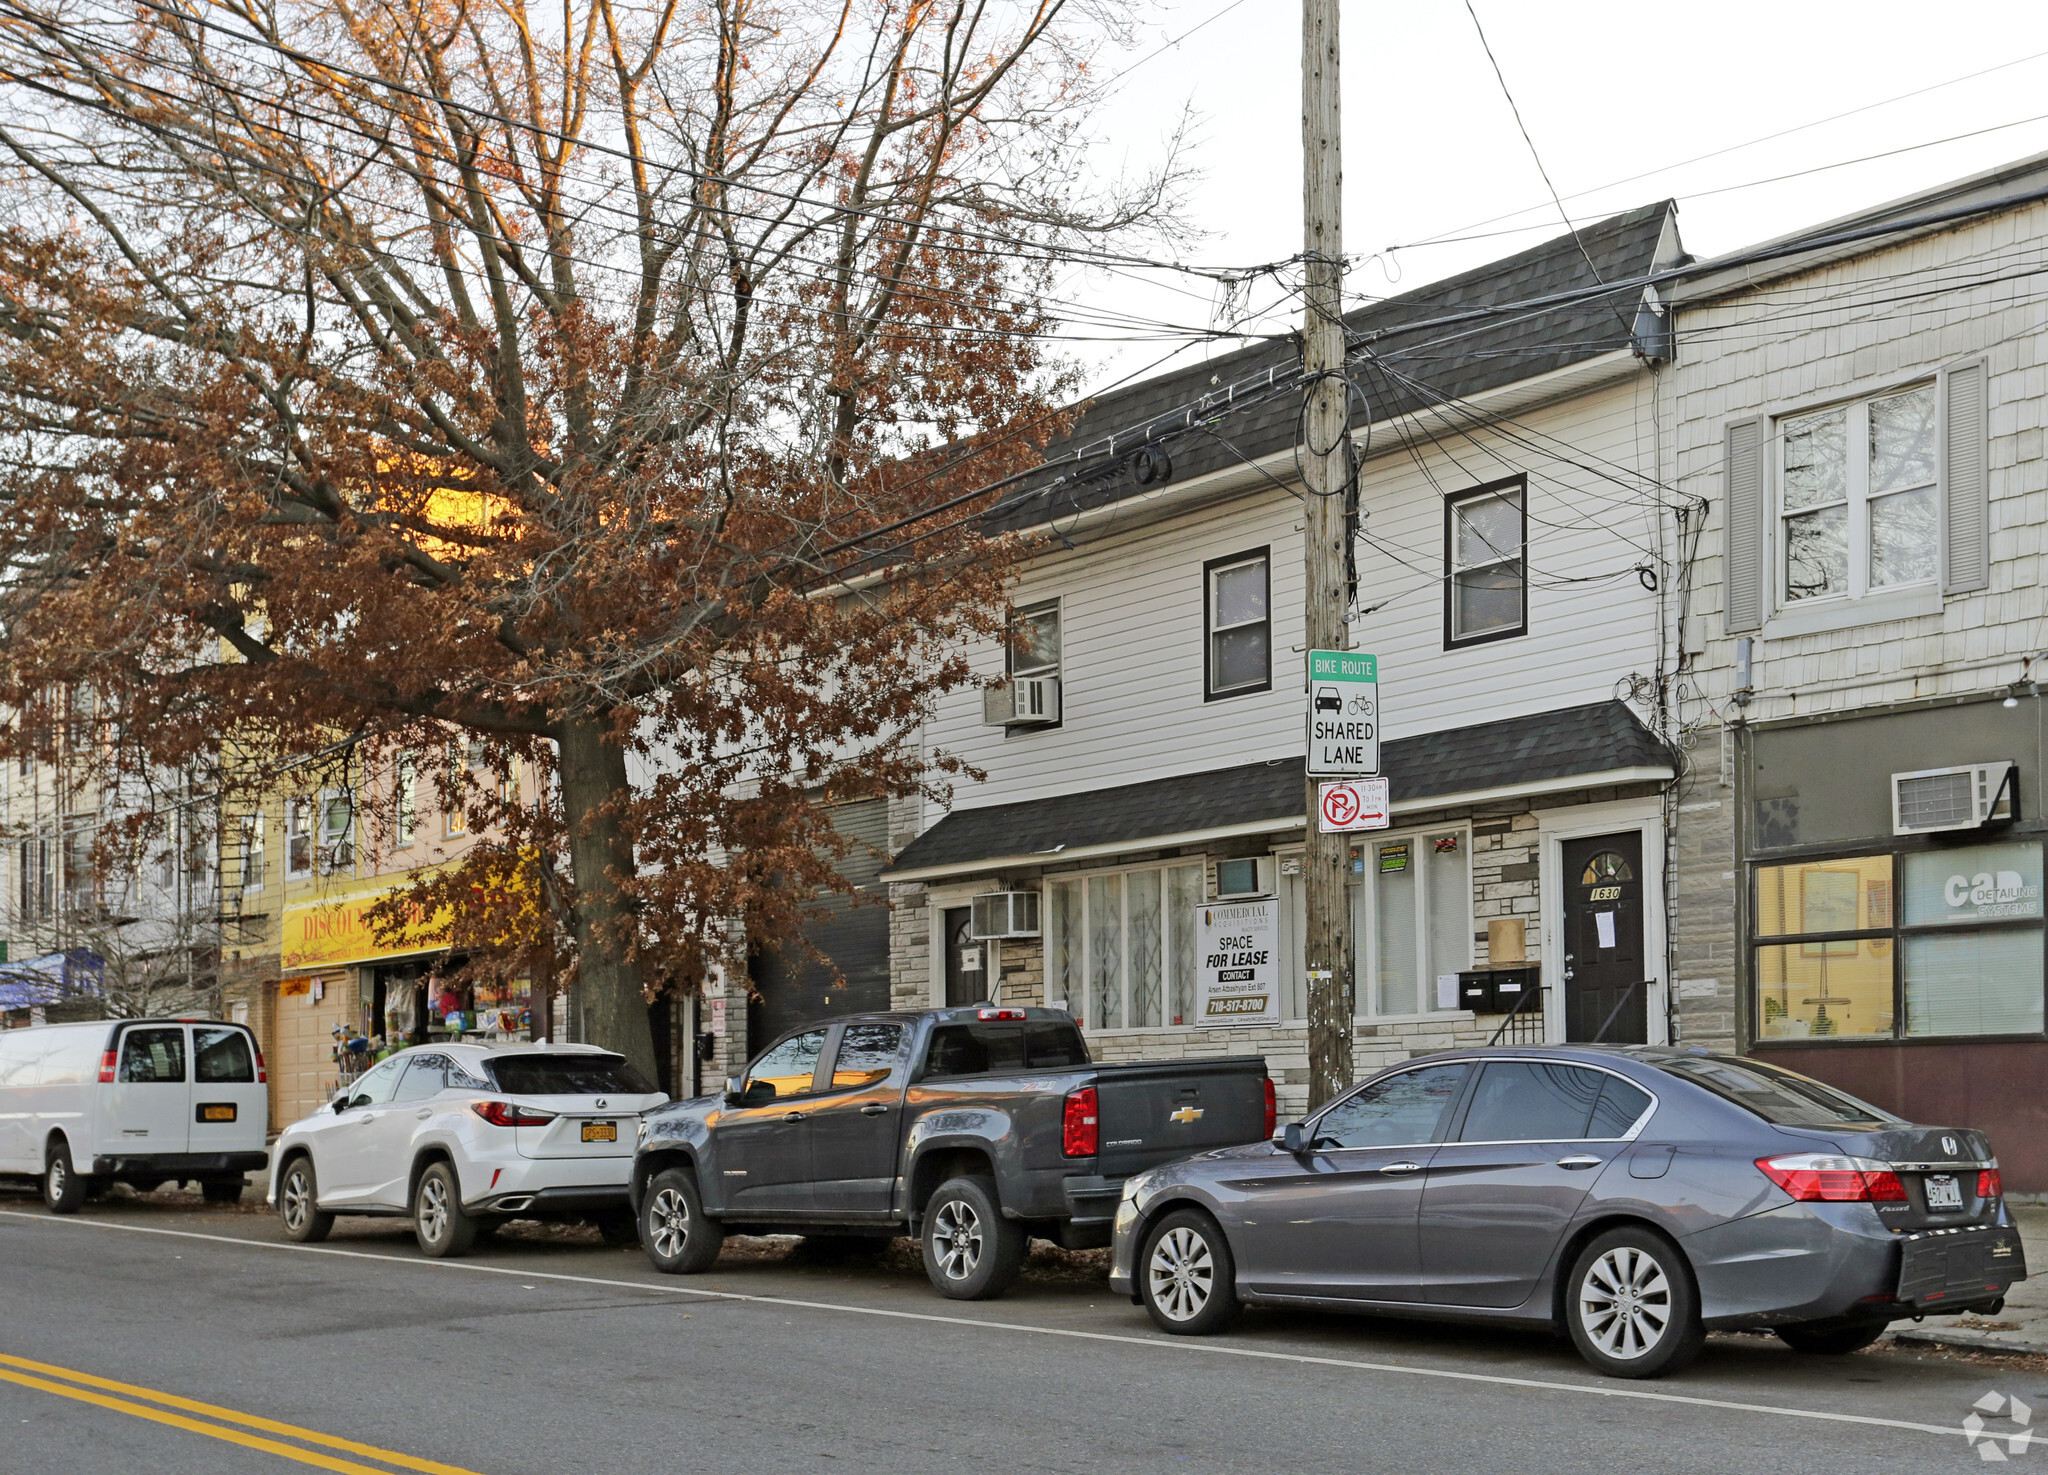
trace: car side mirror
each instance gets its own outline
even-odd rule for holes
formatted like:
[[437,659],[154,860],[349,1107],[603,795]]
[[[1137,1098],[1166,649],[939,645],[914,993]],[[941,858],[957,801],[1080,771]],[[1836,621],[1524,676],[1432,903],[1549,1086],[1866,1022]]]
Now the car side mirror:
[[730,1077],[725,1080],[723,1094],[725,1104],[729,1107],[736,1107],[742,1104],[743,1098],[743,1081],[737,1077]]
[[1291,1154],[1300,1154],[1304,1149],[1304,1140],[1301,1123],[1296,1122],[1285,1125],[1282,1135],[1282,1144],[1285,1151]]

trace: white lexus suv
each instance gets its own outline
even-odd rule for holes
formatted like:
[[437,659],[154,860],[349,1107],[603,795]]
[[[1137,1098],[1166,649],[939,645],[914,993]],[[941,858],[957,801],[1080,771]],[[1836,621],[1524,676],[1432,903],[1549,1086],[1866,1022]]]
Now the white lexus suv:
[[459,1255],[510,1218],[582,1218],[596,1223],[607,1243],[631,1244],[638,1236],[627,1193],[640,1113],[668,1099],[623,1058],[593,1046],[448,1044],[411,1047],[374,1066],[315,1113],[288,1128],[275,1145],[267,1201],[277,1208],[288,1238],[306,1243],[326,1238],[337,1213],[411,1218],[421,1250],[433,1258]]

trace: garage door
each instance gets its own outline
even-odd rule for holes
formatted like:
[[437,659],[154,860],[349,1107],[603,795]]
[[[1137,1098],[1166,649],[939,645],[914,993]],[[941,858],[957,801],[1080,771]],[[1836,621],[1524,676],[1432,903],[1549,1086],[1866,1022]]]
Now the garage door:
[[269,1063],[272,1128],[278,1131],[310,1114],[329,1098],[329,1082],[335,1079],[333,1024],[354,1011],[344,1011],[339,1002],[348,973],[336,973],[288,975],[273,987],[277,990],[273,1010],[275,1051]]

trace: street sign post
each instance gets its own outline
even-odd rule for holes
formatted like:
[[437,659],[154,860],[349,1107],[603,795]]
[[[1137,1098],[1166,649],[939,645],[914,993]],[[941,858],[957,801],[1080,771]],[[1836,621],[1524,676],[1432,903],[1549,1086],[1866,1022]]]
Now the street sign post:
[[1388,828],[1390,824],[1390,781],[1382,776],[1321,783],[1319,787],[1318,822],[1321,833],[1345,833]]
[[1312,777],[1352,777],[1378,774],[1380,765],[1377,660],[1373,654],[1313,649],[1308,652],[1307,773]]

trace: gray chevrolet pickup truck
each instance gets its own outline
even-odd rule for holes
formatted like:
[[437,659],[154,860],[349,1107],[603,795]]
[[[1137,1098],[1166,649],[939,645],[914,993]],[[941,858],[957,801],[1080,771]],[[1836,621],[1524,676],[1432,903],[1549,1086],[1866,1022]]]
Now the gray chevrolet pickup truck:
[[866,1014],[795,1031],[772,1043],[724,1093],[660,1106],[642,1117],[630,1190],[648,1257],[664,1273],[693,1273],[713,1265],[726,1234],[917,1235],[931,1283],[949,1298],[980,1299],[998,1295],[1016,1278],[1032,1235],[1075,1248],[1105,1245],[1126,1176],[1201,1150],[1254,1141],[1272,1135],[1274,1090],[1260,1056],[1125,1064],[1092,1064],[1078,1026],[1065,1012],[1036,1008],[973,1006],[925,1011]]

